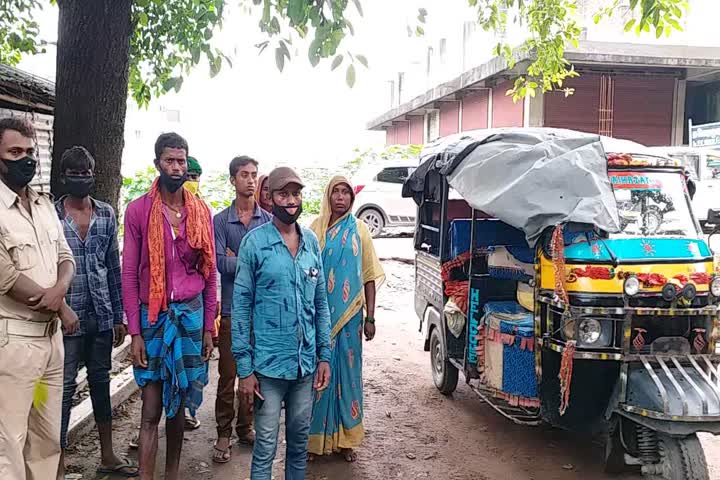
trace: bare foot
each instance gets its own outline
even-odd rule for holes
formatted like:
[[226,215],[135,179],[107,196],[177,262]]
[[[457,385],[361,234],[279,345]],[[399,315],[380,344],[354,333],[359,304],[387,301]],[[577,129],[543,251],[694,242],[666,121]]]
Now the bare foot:
[[341,449],[341,454],[348,463],[353,463],[357,461],[357,453],[352,449]]

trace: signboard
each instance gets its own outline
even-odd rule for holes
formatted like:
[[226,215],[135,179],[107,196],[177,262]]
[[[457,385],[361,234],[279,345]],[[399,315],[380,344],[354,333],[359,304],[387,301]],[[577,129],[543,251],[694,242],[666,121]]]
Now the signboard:
[[690,147],[709,147],[720,146],[720,122],[716,123],[711,123],[695,126],[690,122],[689,127]]

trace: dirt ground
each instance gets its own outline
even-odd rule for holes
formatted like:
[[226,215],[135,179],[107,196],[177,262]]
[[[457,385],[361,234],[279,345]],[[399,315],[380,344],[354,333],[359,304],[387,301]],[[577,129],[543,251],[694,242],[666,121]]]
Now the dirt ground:
[[[387,282],[379,294],[376,339],[365,346],[366,439],[355,464],[348,464],[338,457],[319,459],[309,465],[307,478],[312,480],[357,479],[415,479],[460,480],[504,479],[523,480],[596,480],[614,478],[603,474],[601,464],[602,446],[588,439],[545,427],[532,428],[516,426],[482,403],[462,381],[452,398],[443,397],[434,387],[431,378],[428,353],[424,352],[413,307],[413,266],[404,262],[386,261]],[[234,447],[231,463],[217,466],[209,460],[215,435],[214,414],[216,362],[212,362],[211,379],[199,417],[202,423],[201,429],[186,433],[182,462],[183,479],[249,479],[250,449]],[[69,456],[70,471],[85,479],[110,477],[95,477],[98,455],[97,434],[89,432],[74,444]],[[140,402],[135,398],[118,410],[115,423],[117,452],[128,455],[127,442],[137,429]],[[720,480],[720,442],[709,437],[704,442],[713,477]],[[283,449],[281,444],[275,466],[275,478],[283,478]],[[161,431],[161,457],[164,451],[164,432]],[[636,479],[640,476],[626,476],[622,479]],[[158,465],[163,465],[164,459],[159,457]]]

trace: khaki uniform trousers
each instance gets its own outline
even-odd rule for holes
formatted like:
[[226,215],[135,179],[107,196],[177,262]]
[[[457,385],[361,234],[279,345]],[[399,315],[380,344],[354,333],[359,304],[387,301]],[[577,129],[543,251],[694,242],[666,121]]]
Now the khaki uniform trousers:
[[29,337],[10,335],[0,335],[0,340],[7,339],[7,343],[0,342],[0,480],[50,480],[56,478],[61,449],[60,442],[61,408],[63,389],[63,370],[64,358],[63,335],[58,327],[52,336],[38,337]]

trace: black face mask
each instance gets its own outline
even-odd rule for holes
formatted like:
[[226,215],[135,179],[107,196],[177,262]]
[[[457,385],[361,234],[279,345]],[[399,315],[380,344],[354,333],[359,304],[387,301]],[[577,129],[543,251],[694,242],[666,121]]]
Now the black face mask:
[[284,207],[273,204],[272,209],[272,213],[274,217],[278,218],[279,221],[287,225],[291,225],[297,221],[302,212],[302,204],[299,205],[295,214],[289,214],[286,207]]
[[184,174],[181,178],[176,178],[169,175],[162,171],[160,171],[160,184],[167,190],[171,193],[175,193],[176,191],[180,189],[187,179],[187,174]]
[[15,161],[4,159],[2,160],[7,169],[6,178],[7,183],[12,187],[19,188],[25,187],[34,177],[36,173],[37,161],[33,158],[29,156],[24,157]]
[[68,194],[76,198],[84,198],[92,192],[95,186],[95,176],[66,175],[65,178],[65,184]]

